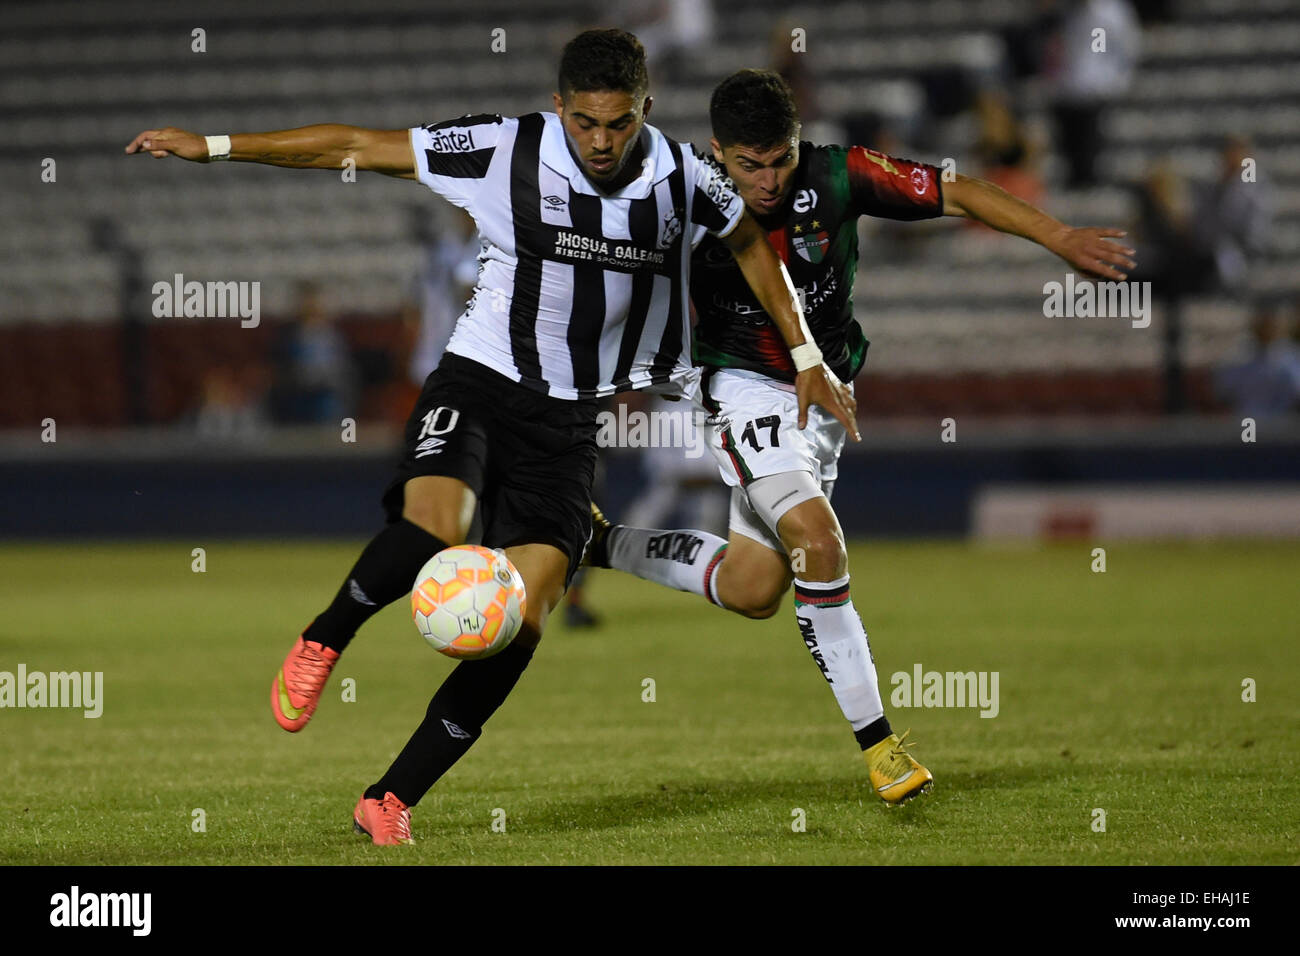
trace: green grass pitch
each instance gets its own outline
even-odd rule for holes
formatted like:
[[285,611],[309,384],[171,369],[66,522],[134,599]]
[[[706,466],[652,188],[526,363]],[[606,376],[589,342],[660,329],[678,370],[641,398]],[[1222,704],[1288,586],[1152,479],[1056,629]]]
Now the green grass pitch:
[[[268,544],[197,542],[0,546],[0,671],[103,671],[103,715],[92,720],[73,710],[0,709],[0,862],[11,864],[567,864],[1296,864],[1300,825],[1300,549],[1295,544],[1109,545],[1106,573],[1091,573],[1091,544],[1000,551],[961,543],[858,542],[851,549],[855,602],[867,625],[888,706],[892,673],[914,669],[999,672],[999,714],[986,720],[974,709],[888,708],[896,730],[909,728],[936,780],[935,791],[903,808],[889,809],[871,794],[853,739],[797,633],[790,602],[768,622],[746,621],[679,594],[610,571],[593,574],[589,597],[605,624],[597,631],[566,631],[557,616],[525,678],[475,746],[412,813],[416,846],[383,850],[350,833],[352,805],[403,745],[452,662],[430,651],[417,636],[403,601],[370,621],[337,667],[313,722],[297,736],[279,730],[268,710],[270,680],[297,633],[328,599],[358,550],[358,542]],[[195,546],[206,549],[206,572],[190,570]],[[1256,702],[1242,702],[1244,679],[1256,681]],[[354,679],[356,702],[342,701],[343,679]],[[1093,830],[1095,808],[1105,810],[1105,833]],[[644,679],[655,680],[655,701],[643,701]],[[804,811],[806,832],[795,832],[795,809]]]

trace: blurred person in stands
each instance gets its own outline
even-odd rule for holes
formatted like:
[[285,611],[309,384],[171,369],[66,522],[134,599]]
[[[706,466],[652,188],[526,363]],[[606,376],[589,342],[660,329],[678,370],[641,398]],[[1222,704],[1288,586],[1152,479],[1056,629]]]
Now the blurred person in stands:
[[[981,178],[996,184],[1009,193],[1033,205],[1042,205],[1045,198],[1044,186],[1037,169],[1038,147],[1009,106],[1006,95],[1001,90],[986,89],[977,96],[975,110],[979,132],[975,152]],[[988,229],[984,224],[974,223],[981,228]]]
[[1137,219],[1133,231],[1139,265],[1133,276],[1135,281],[1151,281],[1158,297],[1174,302],[1191,293],[1209,291],[1213,284],[1212,264],[1206,253],[1197,243],[1192,228],[1193,203],[1190,184],[1179,173],[1170,159],[1162,158],[1154,163],[1137,189]]
[[[684,525],[722,535],[727,527],[730,493],[726,486],[718,481],[717,463],[706,448],[707,436],[702,418],[691,417],[689,427],[695,429],[681,446],[644,447],[638,457],[644,485],[626,511],[626,524],[636,527],[663,527],[675,518]],[[643,401],[639,395],[628,398],[629,414],[639,411],[651,416],[692,416],[693,408],[655,396]]]
[[200,403],[195,413],[194,426],[199,437],[205,440],[220,441],[253,438],[263,431],[267,423],[265,403],[266,390],[265,371],[263,367],[246,368],[240,372],[228,366],[220,366],[208,370],[203,376]]
[[1220,366],[1215,372],[1215,390],[1220,399],[1230,405],[1236,414],[1260,420],[1294,414],[1300,406],[1300,348],[1291,338],[1292,320],[1278,303],[1260,303],[1250,321],[1251,339],[1246,350],[1248,354],[1237,361]]
[[715,20],[712,0],[622,0],[616,7],[613,19],[623,24],[641,40],[649,67],[661,66],[671,69],[699,51],[715,38]]
[[1245,136],[1233,135],[1225,138],[1220,148],[1220,166],[1216,179],[1198,188],[1192,213],[1191,230],[1194,241],[1211,263],[1218,286],[1229,291],[1245,287],[1250,260],[1266,250],[1276,199],[1270,180],[1254,160],[1250,142]]
[[1048,71],[1050,58],[1057,53],[1055,44],[1059,36],[1060,26],[1064,11],[1059,0],[1037,0],[1034,11],[1002,28],[1001,33],[1005,51],[1007,72],[1012,81],[1017,82],[1033,79]]
[[450,228],[442,228],[425,207],[412,209],[415,233],[421,249],[420,267],[414,290],[419,323],[416,341],[409,367],[410,380],[420,387],[439,363],[459,316],[464,310],[478,280],[480,241],[474,221],[468,213],[455,208],[448,217]]
[[1157,161],[1139,189],[1139,221],[1135,228],[1142,266],[1134,278],[1154,281],[1159,296],[1174,301],[1190,293],[1239,292],[1247,285],[1250,261],[1266,250],[1275,206],[1275,195],[1270,183],[1251,161],[1249,142],[1241,136],[1226,137],[1220,152],[1220,168],[1214,180],[1201,184],[1189,183],[1167,158]]
[[1078,0],[1065,14],[1060,31],[1046,59],[1047,71],[1054,81],[1055,93],[1053,109],[1057,123],[1059,144],[1068,165],[1068,185],[1072,188],[1085,188],[1097,184],[1096,161],[1103,146],[1102,117],[1106,109],[1128,91],[1136,71],[1141,43],[1141,25],[1129,0]]
[[299,285],[295,319],[283,333],[276,348],[277,372],[275,416],[279,423],[308,424],[336,423],[350,410],[354,409],[357,391],[356,372],[347,341],[337,327],[333,316],[326,308],[320,287],[311,281]]
[[802,119],[804,133],[810,141],[841,142],[847,133],[843,123],[837,118],[828,116],[822,110],[816,77],[807,53],[795,47],[793,31],[800,26],[797,18],[787,17],[779,21],[769,34],[768,68],[782,77],[792,90],[796,106]]

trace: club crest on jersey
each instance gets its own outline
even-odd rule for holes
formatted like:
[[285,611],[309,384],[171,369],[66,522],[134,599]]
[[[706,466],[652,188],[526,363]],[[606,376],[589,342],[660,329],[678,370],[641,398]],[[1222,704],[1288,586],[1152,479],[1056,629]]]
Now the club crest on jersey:
[[682,224],[679,210],[674,208],[665,218],[662,232],[657,245],[659,249],[668,249],[682,233]]
[[804,260],[817,265],[823,260],[826,250],[829,245],[829,234],[825,229],[813,234],[793,237],[792,244],[795,250]]
[[914,191],[919,196],[924,195],[929,186],[929,173],[927,169],[918,165],[912,169],[909,177]]

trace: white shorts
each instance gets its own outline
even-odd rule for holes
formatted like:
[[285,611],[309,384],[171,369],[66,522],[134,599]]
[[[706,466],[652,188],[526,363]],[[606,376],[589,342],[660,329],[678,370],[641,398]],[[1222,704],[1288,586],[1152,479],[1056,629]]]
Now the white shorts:
[[829,499],[838,471],[838,459],[846,441],[847,431],[830,413],[815,405],[809,408],[807,429],[798,429],[798,402],[795,387],[750,370],[720,369],[707,371],[701,380],[699,397],[708,414],[708,442],[724,481],[733,488],[729,529],[751,538],[782,554],[786,553],[775,530],[752,507],[744,489],[760,478],[791,472],[809,472]]

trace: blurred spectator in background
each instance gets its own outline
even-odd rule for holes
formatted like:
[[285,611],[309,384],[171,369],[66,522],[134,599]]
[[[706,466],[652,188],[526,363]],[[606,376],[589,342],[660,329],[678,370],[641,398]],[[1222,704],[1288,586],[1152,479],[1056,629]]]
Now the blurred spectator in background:
[[1131,276],[1136,281],[1151,281],[1156,295],[1164,299],[1178,299],[1190,293],[1209,290],[1213,285],[1213,275],[1209,256],[1199,245],[1193,233],[1191,188],[1167,157],[1154,164],[1138,188],[1138,219],[1132,231],[1138,266]]
[[336,423],[349,413],[354,413],[357,391],[356,372],[347,341],[337,327],[334,318],[326,309],[320,288],[315,282],[305,282],[299,285],[295,319],[283,332],[275,350],[276,370],[273,404],[273,415],[278,424],[306,424]]
[[269,421],[265,405],[267,385],[264,367],[252,367],[239,371],[226,365],[207,370],[203,377],[200,404],[195,414],[195,429],[199,437],[205,440],[222,441],[254,437],[263,432]]
[[[682,526],[701,529],[719,535],[726,535],[730,490],[720,479],[717,463],[707,447],[707,433],[702,421],[691,417],[694,409],[684,402],[671,402],[659,396],[643,398],[640,394],[628,398],[629,412],[639,409],[651,416],[684,416],[696,423],[690,439],[699,443],[685,447],[646,447],[640,453],[641,472],[645,483],[639,494],[626,510],[625,523],[633,527],[666,528]],[[693,458],[686,453],[693,447],[698,454]]]
[[439,362],[457,321],[473,292],[478,276],[480,243],[474,220],[461,209],[451,209],[450,228],[439,228],[439,223],[427,207],[415,207],[412,211],[416,237],[421,247],[421,263],[415,290],[419,327],[408,373],[411,381],[420,387]]
[[794,50],[793,31],[800,25],[794,18],[783,18],[773,27],[768,39],[768,68],[780,74],[791,87],[802,124],[800,138],[805,141],[820,143],[840,143],[844,141],[845,127],[824,113],[817,91],[817,82],[807,53]]
[[1246,288],[1250,261],[1266,249],[1276,198],[1270,184],[1257,169],[1243,181],[1243,160],[1249,159],[1250,143],[1242,137],[1227,137],[1221,149],[1219,171],[1212,182],[1190,185],[1167,158],[1156,163],[1139,190],[1139,220],[1135,228],[1139,267],[1133,278],[1153,280],[1156,294],[1168,300],[1199,292],[1240,292]]
[[1196,241],[1192,228],[1190,188],[1167,157],[1154,164],[1138,190],[1138,220],[1132,231],[1132,243],[1136,250],[1137,268],[1130,273],[1130,281],[1150,282],[1154,298],[1159,301],[1163,315],[1162,339],[1164,394],[1163,406],[1166,412],[1176,414],[1187,410],[1182,341],[1182,301],[1189,294],[1208,291],[1214,287],[1214,276],[1207,252]]
[[712,0],[622,0],[616,6],[613,19],[623,28],[635,34],[644,48],[648,66],[652,72],[657,65],[671,70],[675,63],[695,54],[714,39],[715,21]]
[[1275,198],[1271,183],[1254,161],[1249,140],[1242,136],[1229,136],[1221,143],[1220,166],[1216,179],[1197,190],[1191,227],[1194,240],[1212,265],[1217,285],[1228,290],[1242,289],[1246,283],[1249,261],[1265,250],[1274,210]]
[[794,97],[800,119],[805,125],[820,118],[821,114],[815,83],[806,53],[794,51],[793,32],[798,24],[794,19],[786,17],[778,21],[772,29],[769,38],[768,68],[780,74],[790,87]]
[[1219,367],[1215,373],[1216,394],[1238,414],[1260,420],[1294,413],[1300,405],[1300,348],[1290,337],[1292,321],[1277,303],[1265,303],[1258,306],[1250,323],[1251,341],[1244,359]]
[[1054,81],[1054,111],[1057,123],[1059,144],[1068,165],[1068,186],[1075,188],[1088,187],[1097,183],[1096,162],[1103,145],[1101,123],[1104,110],[1128,90],[1137,67],[1141,41],[1141,26],[1131,4],[1126,0],[1077,0],[1065,13],[1058,38],[1047,54],[1047,71]]
[[[1045,197],[1043,184],[1037,169],[1038,147],[1031,140],[1024,127],[1013,113],[1003,92],[992,88],[982,91],[977,97],[975,109],[979,132],[975,152],[980,177],[996,184],[1010,193],[1035,206],[1042,206]],[[988,226],[971,220],[972,224],[988,231]]]
[[1045,72],[1049,65],[1049,58],[1059,37],[1060,26],[1063,13],[1060,0],[1038,0],[1034,14],[1005,28],[1002,33],[1008,72],[1012,80],[1019,81],[1036,77]]

